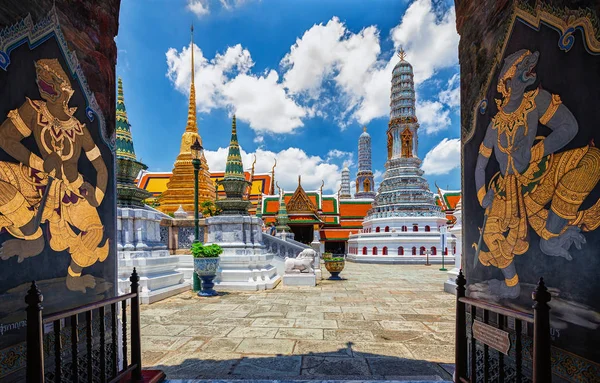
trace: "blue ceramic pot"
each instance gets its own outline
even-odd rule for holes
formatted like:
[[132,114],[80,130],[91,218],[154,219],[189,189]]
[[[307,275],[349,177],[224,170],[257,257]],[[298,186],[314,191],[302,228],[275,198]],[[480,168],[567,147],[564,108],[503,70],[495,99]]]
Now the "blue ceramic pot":
[[215,278],[219,263],[219,257],[215,257],[213,258],[194,258],[194,271],[202,281],[202,289],[198,292],[198,296],[214,296],[219,294],[213,289],[214,285],[213,280]]

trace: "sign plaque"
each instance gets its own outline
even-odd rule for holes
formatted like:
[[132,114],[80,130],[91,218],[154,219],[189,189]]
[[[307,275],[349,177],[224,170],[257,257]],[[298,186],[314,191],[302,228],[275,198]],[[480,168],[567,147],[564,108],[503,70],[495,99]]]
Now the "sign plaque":
[[509,333],[500,329],[494,327],[477,320],[475,320],[472,326],[472,329],[474,338],[506,355],[508,355],[510,347]]

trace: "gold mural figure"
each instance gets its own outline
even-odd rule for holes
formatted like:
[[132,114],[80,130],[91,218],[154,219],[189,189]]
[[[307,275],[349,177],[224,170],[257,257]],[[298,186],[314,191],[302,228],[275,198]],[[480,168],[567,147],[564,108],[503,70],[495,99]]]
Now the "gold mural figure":
[[[71,257],[66,282],[68,289],[85,293],[87,288],[95,288],[95,281],[92,275],[82,275],[82,269],[107,258],[109,251],[109,239],[100,247],[104,234],[104,228],[96,209],[102,202],[106,190],[108,173],[99,149],[95,144],[86,126],[74,117],[75,108],[67,106],[74,91],[66,74],[57,59],[42,59],[35,62],[36,80],[42,100],[27,99],[19,108],[10,111],[7,118],[0,126],[0,148],[20,163],[0,162],[0,228],[9,232],[15,239],[6,240],[0,249],[0,257],[5,260],[18,255],[18,262],[41,253],[45,246],[45,241],[40,224],[48,223],[48,240],[50,248],[57,252],[67,250]],[[85,180],[77,168],[82,149],[96,171],[96,187]],[[21,140],[33,135],[40,156],[23,145]]]
[[[482,235],[487,252],[473,244],[478,252],[478,261],[487,266],[494,266],[501,269],[505,280],[488,280],[488,291],[498,298],[517,298],[520,293],[519,279],[513,260],[514,256],[524,254],[529,248],[528,227],[532,228],[540,237],[540,249],[544,254],[572,259],[569,249],[573,245],[579,249],[586,241],[581,232],[595,230],[600,224],[600,200],[587,210],[578,210],[584,200],[597,184],[600,177],[600,151],[593,144],[557,153],[577,135],[579,128],[575,117],[561,101],[560,97],[540,88],[529,91],[524,89],[533,84],[536,78],[535,70],[540,53],[521,50],[507,57],[500,73],[497,89],[503,96],[497,101],[498,111],[487,128],[484,140],[480,145],[475,174],[478,199],[486,214]],[[486,189],[485,170],[493,152],[501,170],[493,176]],[[547,137],[537,136],[537,127],[541,123],[552,131]]]

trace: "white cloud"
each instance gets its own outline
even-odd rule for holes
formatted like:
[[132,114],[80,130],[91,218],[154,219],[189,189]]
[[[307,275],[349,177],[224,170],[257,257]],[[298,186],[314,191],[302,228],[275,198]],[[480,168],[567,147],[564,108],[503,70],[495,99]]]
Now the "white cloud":
[[396,48],[403,47],[407,54],[407,60],[414,65],[415,84],[419,84],[434,75],[438,70],[456,65],[458,61],[458,46],[459,36],[456,31],[455,16],[455,7],[450,7],[446,12],[439,15],[441,9],[435,9],[430,0],[415,0],[408,8],[403,16],[401,23],[391,31],[392,39]]
[[187,6],[187,10],[188,9],[199,17],[202,16],[209,14],[210,10],[209,9],[208,1],[206,0],[188,0]]
[[447,88],[443,90],[439,93],[439,100],[443,103],[447,105],[452,108],[458,108],[460,105],[460,82],[459,73],[455,73],[448,81]]
[[[324,180],[324,189],[332,193],[336,192],[339,185],[341,174],[340,166],[318,156],[310,156],[301,149],[292,147],[276,153],[271,151],[258,149],[253,153],[247,153],[241,148],[242,160],[245,167],[249,171],[255,154],[257,159],[255,173],[269,173],[276,157],[278,165],[275,169],[275,179],[281,187],[288,191],[293,191],[298,185],[298,175],[302,175],[302,185],[305,190],[317,190]],[[216,151],[204,150],[210,171],[223,171],[226,163],[228,148],[220,148]]]
[[[249,73],[254,64],[249,51],[238,44],[232,47],[228,47],[224,54],[217,53],[213,59],[209,60],[205,57],[201,49],[194,44],[196,103],[200,112],[207,113],[216,108],[226,108],[233,109],[239,119],[248,123],[253,130],[260,133],[289,133],[299,127],[303,126],[302,118],[309,115],[309,111],[300,106],[287,95],[279,80],[278,73],[272,70],[261,75],[254,75]],[[189,46],[179,51],[171,47],[166,54],[168,68],[167,75],[177,90],[188,95],[191,78],[191,51]]]
[[[284,56],[277,71],[269,68],[260,74],[250,72],[254,64],[249,51],[239,44],[227,48],[224,54],[216,54],[213,59],[206,58],[200,49],[195,46],[197,99],[199,110],[207,113],[216,108],[234,109],[241,120],[246,121],[257,134],[289,133],[303,126],[303,120],[316,116],[335,119],[342,130],[353,121],[366,125],[372,120],[389,114],[390,90],[393,66],[400,60],[391,52],[381,52],[379,29],[375,25],[368,26],[357,32],[351,32],[339,18],[334,16],[326,23],[315,24],[299,37]],[[414,65],[416,85],[434,76],[439,70],[458,65],[458,35],[455,29],[455,11],[430,0],[416,0],[408,8],[398,25],[388,33],[396,51],[402,45],[408,54],[407,59]],[[167,53],[168,75],[177,90],[185,94],[189,91],[190,67],[190,51],[187,47],[179,51],[171,47]],[[458,89],[451,83],[438,96],[439,100],[450,107],[456,106]],[[208,0],[188,0],[188,8],[208,13]],[[437,121],[443,123],[425,131],[441,130],[447,125],[443,110],[437,110]],[[239,6],[249,0],[220,0],[223,7],[229,9]],[[435,107],[435,101],[423,101],[422,105]]]
[[445,129],[451,124],[451,120],[449,116],[449,110],[445,109],[443,104],[438,101],[425,101],[421,102],[417,101],[416,110],[417,117],[422,131],[426,134],[433,134]]
[[461,143],[459,138],[453,139],[444,138],[441,142],[427,153],[424,159],[422,167],[423,171],[428,175],[440,175],[449,173],[452,170],[460,167],[460,157]]

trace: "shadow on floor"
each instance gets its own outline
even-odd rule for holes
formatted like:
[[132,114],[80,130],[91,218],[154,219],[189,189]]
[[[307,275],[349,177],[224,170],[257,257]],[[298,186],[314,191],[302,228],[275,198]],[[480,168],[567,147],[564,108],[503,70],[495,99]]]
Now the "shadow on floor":
[[241,379],[266,380],[316,380],[391,380],[414,381],[452,381],[453,365],[443,365],[433,362],[380,355],[354,351],[350,341],[346,347],[332,352],[320,353],[309,353],[301,355],[253,356],[227,359],[226,354],[221,357],[217,354],[214,359],[187,358],[183,355],[150,368],[163,370],[166,374],[168,380],[175,379],[218,379],[237,380]]

